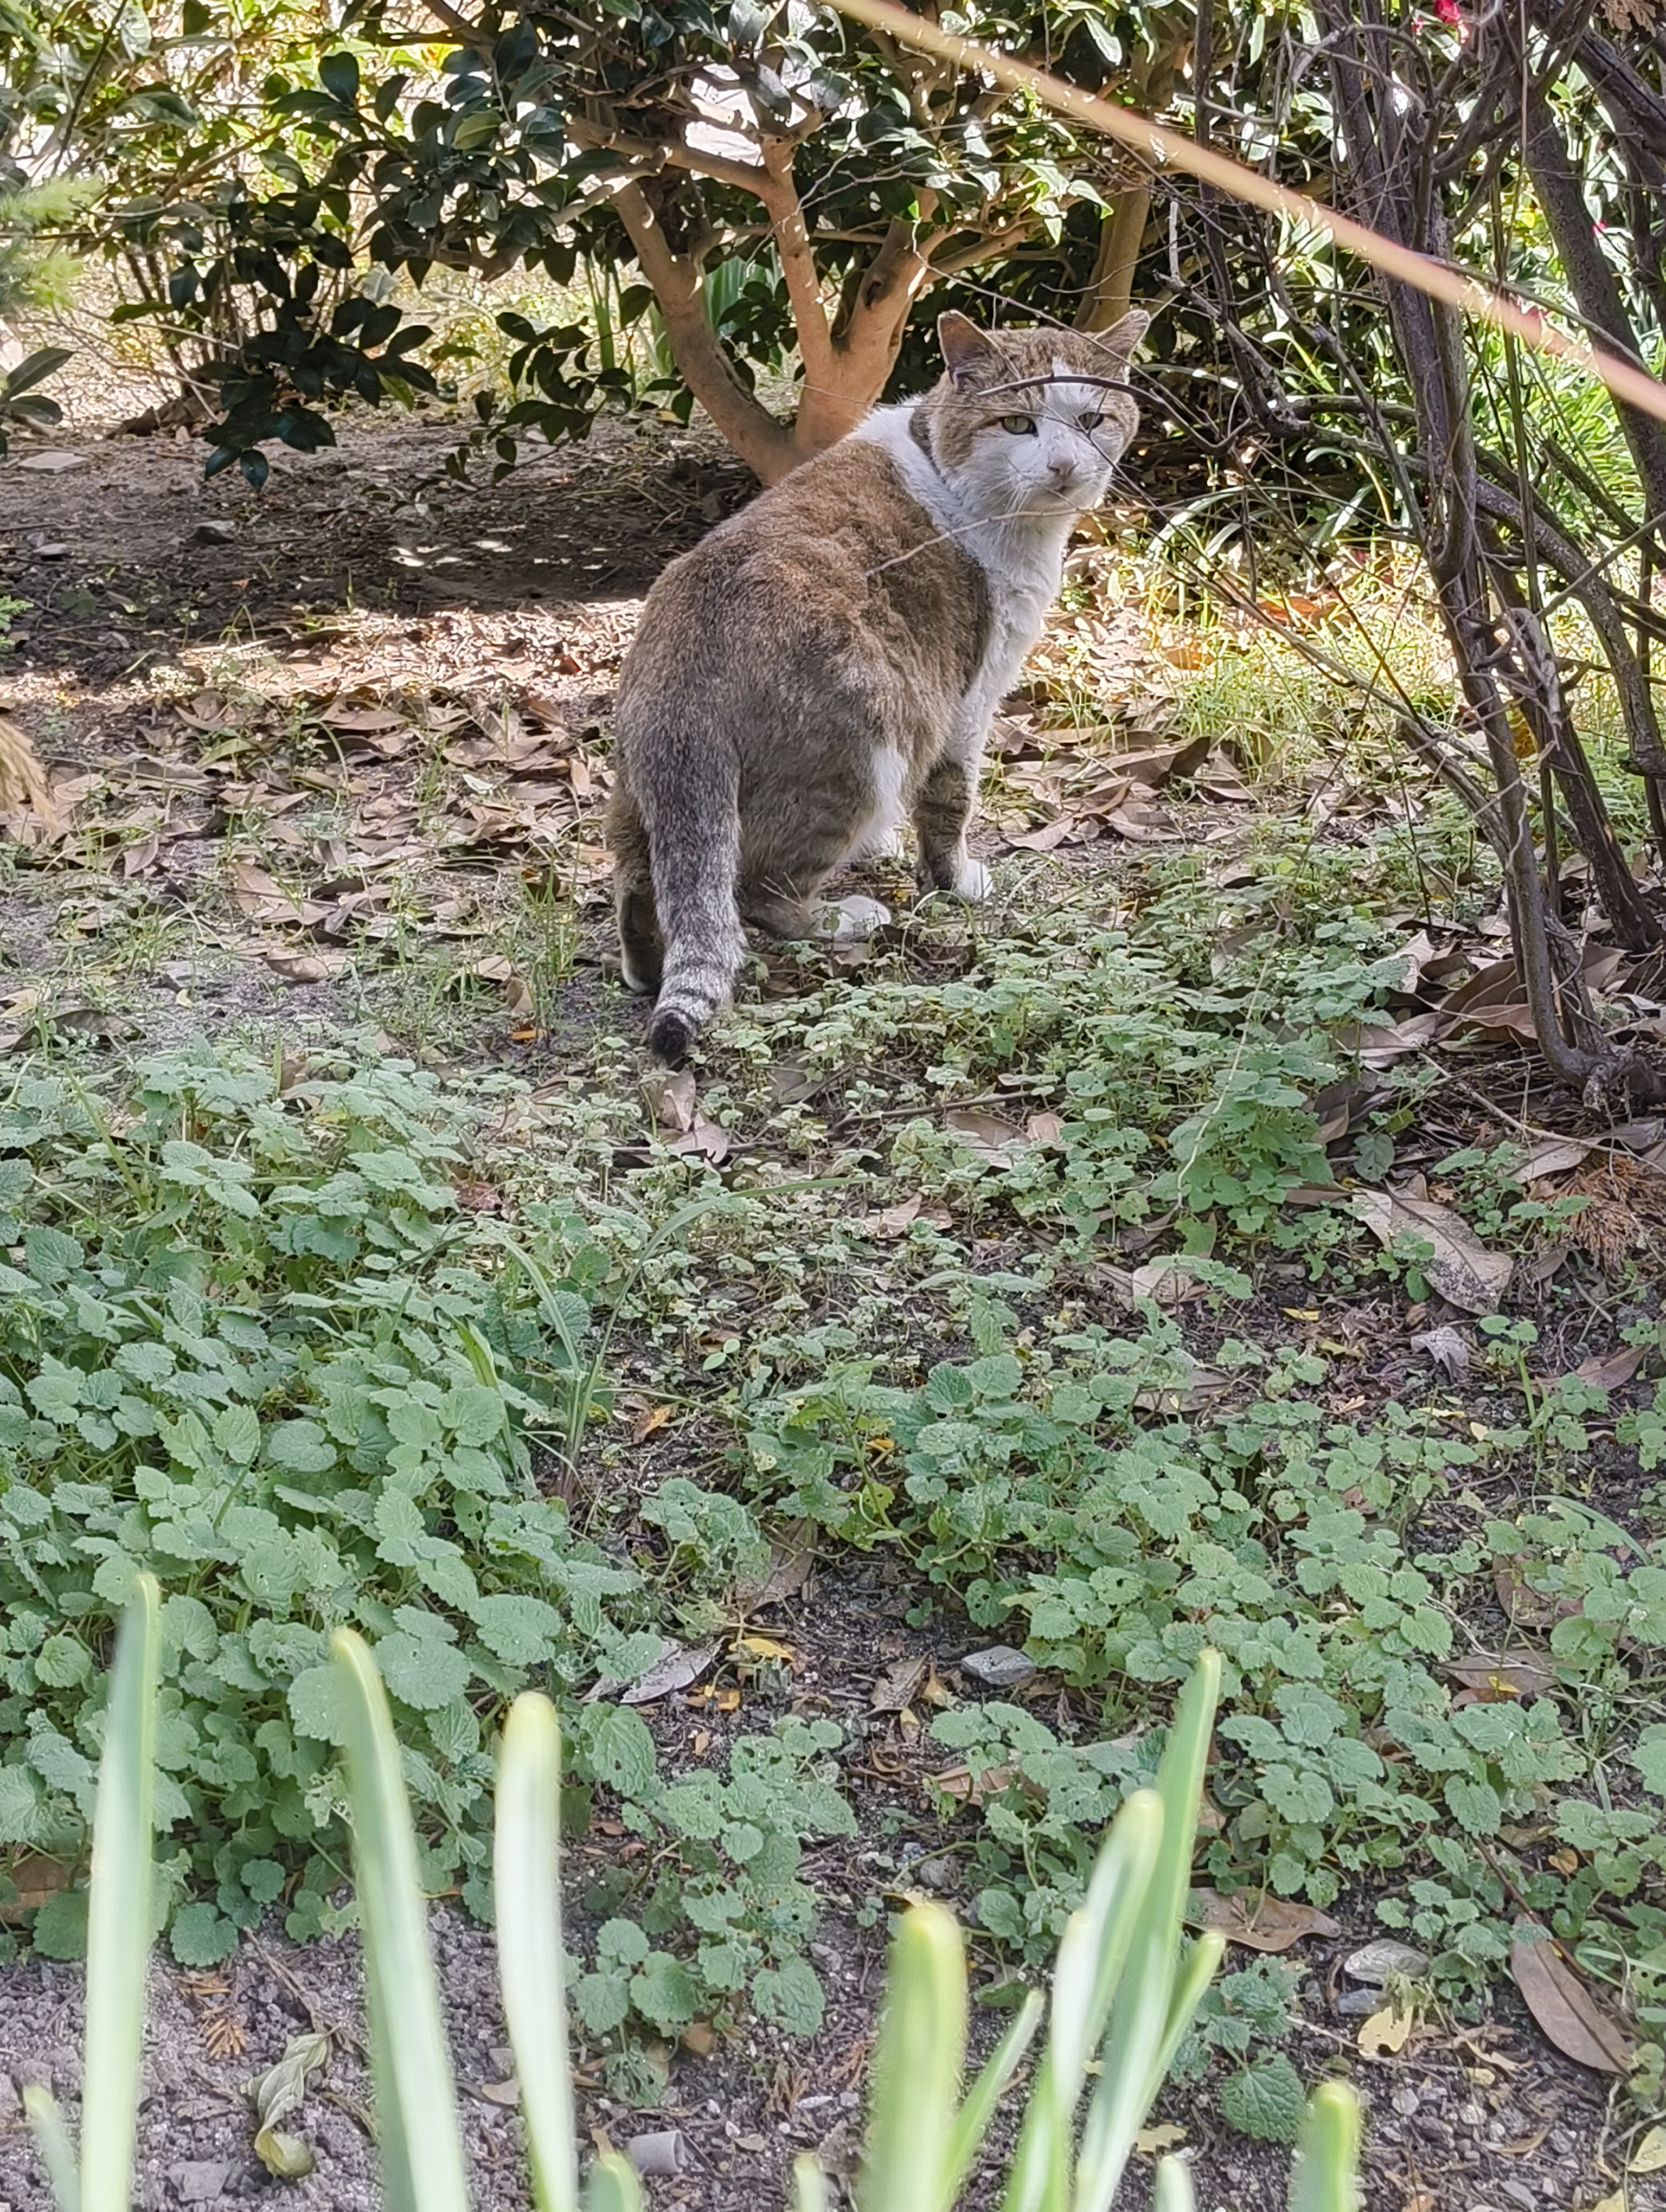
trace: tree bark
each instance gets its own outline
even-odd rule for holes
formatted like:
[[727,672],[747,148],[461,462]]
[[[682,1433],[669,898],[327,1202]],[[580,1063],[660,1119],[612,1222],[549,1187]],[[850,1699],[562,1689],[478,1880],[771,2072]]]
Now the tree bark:
[[777,480],[798,459],[791,432],[741,383],[706,313],[701,256],[673,248],[643,181],[623,186],[613,202],[660,310],[671,349],[686,384],[730,447],[766,484]]
[[1094,334],[1111,329],[1128,312],[1132,300],[1133,282],[1152,204],[1152,185],[1147,180],[1125,188],[1114,197],[1104,216],[1093,271],[1076,316],[1076,328]]

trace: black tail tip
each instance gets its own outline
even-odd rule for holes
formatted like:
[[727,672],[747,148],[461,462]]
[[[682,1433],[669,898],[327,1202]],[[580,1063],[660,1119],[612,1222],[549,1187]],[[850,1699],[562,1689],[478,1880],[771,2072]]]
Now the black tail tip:
[[668,1010],[655,1014],[650,1023],[648,1036],[648,1048],[654,1056],[672,1068],[679,1068],[686,1063],[696,1033],[695,1026],[681,1013]]

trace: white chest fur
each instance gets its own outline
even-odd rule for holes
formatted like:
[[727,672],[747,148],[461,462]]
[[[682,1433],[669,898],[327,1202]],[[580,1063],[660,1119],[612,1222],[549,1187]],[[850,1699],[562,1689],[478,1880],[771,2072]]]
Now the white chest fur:
[[1048,611],[1060,587],[1065,549],[1074,519],[1068,514],[993,520],[973,510],[934,465],[912,434],[910,421],[915,402],[879,409],[854,434],[880,446],[895,464],[907,489],[944,535],[982,567],[988,580],[990,604],[989,627],[982,660],[963,700],[952,750],[968,761],[981,751],[999,702],[1012,687],[1028,653],[1041,635]]

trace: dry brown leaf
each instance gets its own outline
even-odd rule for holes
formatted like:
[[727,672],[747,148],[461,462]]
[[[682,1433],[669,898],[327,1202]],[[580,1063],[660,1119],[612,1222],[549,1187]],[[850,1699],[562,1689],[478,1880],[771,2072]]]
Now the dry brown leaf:
[[1643,1364],[1651,1347],[1643,1345],[1623,1346],[1607,1355],[1591,1354],[1579,1363],[1568,1379],[1576,1379],[1607,1392],[1624,1386],[1633,1379]]
[[976,1108],[952,1108],[945,1115],[945,1126],[970,1149],[991,1164],[1004,1168],[1012,1165],[1013,1148],[1024,1142],[1023,1133],[1010,1122],[995,1115]]
[[1496,1555],[1492,1562],[1494,1585],[1499,1601],[1512,1626],[1547,1629],[1560,1620],[1575,1616],[1582,1610],[1581,1600],[1566,1595],[1554,1599],[1531,1588],[1524,1578],[1523,1567],[1535,1563],[1530,1559],[1521,1560],[1509,1555]]
[[1061,1115],[1050,1112],[1037,1112],[1028,1116],[1025,1125],[1025,1136],[1030,1142],[1044,1146],[1057,1143],[1062,1136],[1064,1124]]
[[1134,2148],[1141,2155],[1154,2156],[1170,2151],[1187,2140],[1187,2130],[1173,2123],[1162,2123],[1140,2130],[1135,2136]]
[[1633,2054],[1630,2037],[1612,2008],[1582,1978],[1538,1923],[1524,1919],[1517,1921],[1509,1960],[1511,1977],[1539,2027],[1551,2043],[1566,2056],[1594,2070],[1619,2074],[1628,2072]]
[[888,1238],[903,1236],[921,1212],[923,1200],[916,1194],[900,1204],[864,1218],[862,1225],[868,1234]]
[[640,1444],[661,1428],[671,1419],[672,1410],[671,1405],[664,1401],[642,1408],[633,1421],[630,1432],[633,1443]]
[[3,1872],[17,1893],[15,1900],[0,1904],[0,1923],[15,1923],[22,1914],[35,1910],[69,1885],[72,1871],[70,1865],[34,1852],[27,1852],[4,1864]]
[[1550,1137],[1535,1143],[1524,1159],[1509,1170],[1511,1179],[1523,1187],[1579,1167],[1595,1147],[1581,1139]]
[[1207,1888],[1192,1891],[1186,1916],[1189,1924],[1222,1932],[1230,1942],[1262,1953],[1283,1953],[1310,1935],[1335,1939],[1342,1933],[1339,1923],[1316,1907],[1278,1898],[1271,1893],[1243,1889],[1226,1895]]
[[644,1076],[641,1085],[656,1121],[661,1127],[685,1133],[693,1128],[696,1110],[696,1079],[691,1072],[654,1068]]
[[1454,1701],[1455,1705],[1471,1702],[1499,1702],[1540,1696],[1555,1687],[1555,1677],[1532,1652],[1508,1650],[1494,1659],[1478,1656],[1444,1663],[1440,1671],[1461,1686],[1466,1695]]
[[348,953],[337,951],[307,953],[268,950],[262,956],[266,964],[284,981],[299,985],[312,984],[335,979],[346,972],[350,963]]
[[632,1684],[624,1685],[608,1679],[597,1682],[585,1696],[585,1702],[594,1702],[613,1698],[624,1705],[651,1704],[664,1697],[690,1686],[706,1672],[718,1655],[721,1645],[712,1643],[695,1647],[677,1644]]
[[1004,842],[1011,848],[1040,853],[1049,852],[1073,839],[1097,834],[1091,830],[1085,831],[1074,815],[1067,814],[1057,817],[1037,830],[1006,836]]
[[1432,1257],[1420,1265],[1429,1283],[1450,1304],[1474,1314],[1495,1312],[1511,1281],[1514,1264],[1508,1255],[1490,1251],[1454,1211],[1434,1202],[1404,1193],[1360,1189],[1353,1194],[1350,1210],[1389,1249],[1404,1236],[1432,1246]]
[[907,1706],[923,1684],[931,1662],[925,1655],[909,1655],[891,1662],[873,1686],[869,1704],[873,1711],[899,1712]]

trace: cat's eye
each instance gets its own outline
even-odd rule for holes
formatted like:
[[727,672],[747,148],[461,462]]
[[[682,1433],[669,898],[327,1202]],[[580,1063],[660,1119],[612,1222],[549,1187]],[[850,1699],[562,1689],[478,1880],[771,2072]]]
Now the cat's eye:
[[1004,431],[1015,435],[1036,434],[1037,425],[1034,418],[1027,415],[1015,414],[1000,419],[1000,426]]
[[1079,417],[1079,427],[1090,434],[1100,429],[1106,419],[1104,414],[1099,412],[1087,412]]

